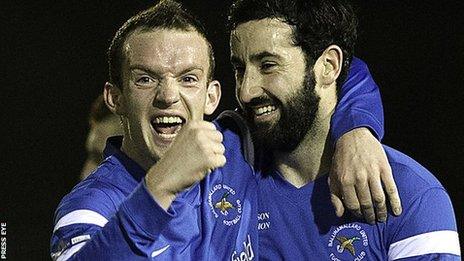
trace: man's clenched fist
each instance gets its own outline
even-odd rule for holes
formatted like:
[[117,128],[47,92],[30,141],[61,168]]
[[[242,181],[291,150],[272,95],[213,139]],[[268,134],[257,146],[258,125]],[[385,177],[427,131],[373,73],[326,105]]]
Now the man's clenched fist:
[[216,128],[214,124],[201,120],[193,120],[184,125],[171,145],[169,149],[162,157],[148,172],[145,178],[148,189],[162,208],[167,209],[175,198],[178,193],[200,181],[212,170],[225,165],[226,159],[224,155],[225,149],[222,143],[223,136]]

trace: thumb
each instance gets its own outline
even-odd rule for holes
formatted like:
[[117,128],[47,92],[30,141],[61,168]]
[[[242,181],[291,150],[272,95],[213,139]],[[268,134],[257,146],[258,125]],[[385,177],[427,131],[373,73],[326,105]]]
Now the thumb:
[[193,102],[189,102],[192,104],[186,104],[190,106],[191,120],[194,121],[201,121],[203,120],[204,112],[203,106],[198,106],[198,104],[193,104]]

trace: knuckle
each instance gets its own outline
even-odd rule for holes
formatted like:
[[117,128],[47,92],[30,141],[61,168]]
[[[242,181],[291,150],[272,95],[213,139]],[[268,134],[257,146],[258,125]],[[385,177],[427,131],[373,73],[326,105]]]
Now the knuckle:
[[352,176],[345,173],[346,174],[343,174],[338,178],[339,182],[346,186],[349,186],[354,185],[355,181]]
[[369,219],[375,219],[375,214],[373,210],[374,209],[368,209],[364,210],[363,208],[364,215]]
[[374,195],[373,200],[376,205],[380,205],[384,204],[385,198],[382,196],[375,196]]
[[197,181],[201,180],[205,177],[206,173],[205,171],[199,171],[201,172],[197,172],[194,176],[193,178],[196,182]]
[[339,204],[340,202],[339,203],[339,199],[338,195],[337,195],[333,193],[330,194],[331,200],[334,204],[335,203]]
[[369,210],[372,209],[372,204],[369,202],[361,202],[360,205],[361,209],[365,210]]
[[216,127],[213,123],[204,121],[206,127],[210,128],[211,129],[216,130]]
[[208,168],[206,169],[213,169],[217,167],[215,161],[214,157],[209,157],[207,161],[206,167]]
[[362,187],[366,186],[367,184],[367,176],[364,174],[360,174],[356,176],[355,180],[356,184]]
[[366,214],[366,220],[370,223],[374,223],[375,221],[375,215],[373,214]]
[[388,177],[388,178],[393,179],[393,172],[390,165],[388,165],[388,166],[382,169],[382,175]]
[[345,205],[347,209],[351,210],[352,211],[357,210],[359,209],[359,205],[358,204],[350,203],[346,203]]
[[386,210],[382,209],[379,209],[377,212],[378,216],[383,217],[385,217],[387,214]]
[[379,173],[380,172],[379,163],[375,162],[372,162],[368,164],[368,166],[371,172],[372,171],[376,173]]
[[386,162],[384,162],[380,168],[380,170],[383,176],[384,175],[392,176],[392,171],[390,165]]
[[221,167],[222,166],[226,164],[226,157],[225,156],[221,156],[220,163]]
[[390,195],[395,194],[397,193],[397,189],[394,187],[386,187],[386,189],[385,189],[387,193],[388,194]]
[[211,160],[212,167],[215,168],[221,167],[225,164],[225,160],[226,161],[224,156],[220,155],[215,157]]
[[224,154],[225,152],[225,146],[222,144],[220,144],[220,154]]
[[217,131],[216,131],[218,134],[219,143],[220,142],[224,141],[223,140],[223,136],[221,132]]

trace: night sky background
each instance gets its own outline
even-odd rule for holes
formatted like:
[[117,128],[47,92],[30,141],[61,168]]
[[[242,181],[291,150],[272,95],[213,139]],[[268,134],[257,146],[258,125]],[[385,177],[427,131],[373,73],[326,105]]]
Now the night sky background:
[[[85,156],[84,144],[88,128],[87,119],[90,104],[101,92],[107,77],[106,50],[114,34],[127,18],[150,5],[155,1],[106,1],[83,0],[79,1],[56,1],[2,2],[0,6],[1,22],[1,101],[2,146],[0,170],[1,197],[0,206],[0,222],[7,222],[7,255],[10,260],[49,260],[49,240],[52,230],[54,210],[62,197],[76,184]],[[452,199],[461,233],[463,233],[463,184],[464,168],[463,145],[464,56],[463,1],[355,1],[360,23],[356,55],[366,61],[381,91],[384,106],[386,135],[383,142],[411,156],[434,173],[448,191]],[[223,90],[222,103],[218,111],[235,107],[233,78],[228,60],[229,53],[228,36],[224,26],[230,1],[188,0],[184,5],[199,16],[206,26],[215,49],[217,63],[216,78],[222,82]]]

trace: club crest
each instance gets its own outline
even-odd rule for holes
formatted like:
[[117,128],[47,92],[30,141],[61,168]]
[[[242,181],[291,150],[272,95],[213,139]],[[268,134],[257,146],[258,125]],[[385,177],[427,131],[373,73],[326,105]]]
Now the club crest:
[[224,184],[217,184],[209,191],[208,198],[208,203],[213,215],[217,219],[221,219],[223,224],[230,226],[237,224],[241,218],[242,209],[242,205],[240,199],[238,199],[235,190],[229,186]]
[[356,261],[363,260],[366,256],[366,250],[369,245],[367,234],[363,228],[359,224],[355,223],[349,223],[337,227],[333,229],[329,239],[328,246],[330,250],[330,254],[329,256],[330,260],[351,260]]

